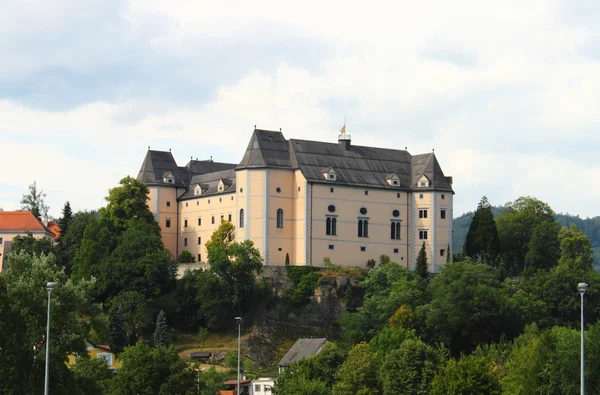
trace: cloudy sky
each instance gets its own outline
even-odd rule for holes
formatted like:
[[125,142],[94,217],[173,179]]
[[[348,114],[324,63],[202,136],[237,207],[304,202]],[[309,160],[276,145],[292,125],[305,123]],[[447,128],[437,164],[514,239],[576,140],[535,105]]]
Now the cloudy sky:
[[34,179],[46,193],[51,215],[58,216],[66,199],[77,210],[98,208],[104,204],[103,198],[122,176],[137,174],[147,148],[171,150],[182,166],[190,157],[239,162],[253,128],[282,129],[287,138],[335,141],[345,116],[353,144],[405,148],[413,154],[435,151],[446,174],[454,176],[456,214],[473,210],[483,194],[494,204],[502,204],[528,194],[548,202],[555,211],[589,216],[600,215],[600,22],[600,2],[596,0],[460,1],[273,1],[131,0],[0,0],[0,208],[18,209],[20,197]]

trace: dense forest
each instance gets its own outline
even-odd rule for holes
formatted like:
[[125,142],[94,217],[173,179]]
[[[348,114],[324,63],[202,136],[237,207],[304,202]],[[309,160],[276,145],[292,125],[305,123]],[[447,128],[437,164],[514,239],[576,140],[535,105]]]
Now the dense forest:
[[[579,227],[589,239],[594,250],[594,267],[600,272],[600,216],[584,219],[576,215],[564,214],[558,214],[554,213],[554,219],[562,226],[569,227],[572,223]],[[455,218],[453,224],[453,235],[452,250],[456,253],[462,252],[465,243],[468,230],[475,213],[473,210]],[[491,206],[491,208],[494,218],[502,216],[504,208],[501,206]]]

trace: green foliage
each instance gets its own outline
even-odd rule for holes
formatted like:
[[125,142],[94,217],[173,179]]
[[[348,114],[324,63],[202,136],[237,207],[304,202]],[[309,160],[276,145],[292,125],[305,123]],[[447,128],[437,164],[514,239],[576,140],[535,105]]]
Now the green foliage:
[[131,219],[143,220],[150,224],[155,224],[154,218],[147,205],[148,196],[149,190],[145,183],[129,176],[120,180],[119,186],[109,190],[109,194],[105,199],[108,203],[104,209],[101,209],[101,216],[110,220],[117,232],[123,231],[128,227],[127,224]]
[[431,395],[461,395],[465,394],[480,395],[501,395],[501,388],[497,377],[491,370],[490,362],[481,356],[466,356],[462,355],[459,360],[451,359],[433,380],[431,391]]
[[450,349],[454,355],[458,355],[462,352],[470,352],[479,344],[498,341],[502,335],[513,336],[519,332],[520,328],[517,321],[517,314],[512,310],[502,286],[498,270],[485,264],[479,264],[467,260],[462,262],[457,262],[444,268],[430,283],[430,290],[432,297],[431,303],[423,308],[430,333],[431,339],[449,345]]
[[113,374],[103,359],[91,358],[85,356],[77,359],[76,363],[71,368],[76,384],[77,391],[71,392],[78,395],[107,394],[108,395]]
[[592,268],[593,258],[593,252],[589,238],[585,236],[579,228],[575,225],[571,225],[570,228],[563,227],[560,231],[558,239],[559,239],[561,252],[559,264],[567,266],[576,269],[582,269],[586,270]]
[[417,319],[416,315],[413,309],[409,306],[401,305],[388,320],[388,326],[392,328],[414,328],[416,323]]
[[382,360],[394,350],[398,349],[405,340],[409,339],[416,340],[417,338],[416,333],[414,329],[398,328],[385,327],[368,343],[371,347],[378,355]]
[[120,357],[122,367],[112,381],[111,394],[120,395],[188,395],[194,394],[197,387],[196,374],[188,368],[186,363],[180,359],[174,347],[158,347],[152,348],[142,343],[138,343],[134,346],[126,347]]
[[151,333],[152,327],[152,315],[150,301],[141,293],[134,291],[125,291],[120,293],[109,301],[107,305],[110,315],[115,314],[115,309],[122,308],[127,336],[127,344],[132,345],[138,341],[144,333]]
[[46,194],[42,190],[38,190],[37,185],[35,180],[32,184],[29,185],[29,192],[23,195],[20,202],[22,206],[21,209],[29,211],[37,218],[40,219],[48,214],[49,207],[45,203]]
[[392,315],[401,305],[409,306],[413,308],[426,303],[427,299],[424,282],[414,271],[410,271],[394,263],[389,263],[376,270],[369,271],[367,276],[360,284],[365,293],[363,305],[354,312],[348,312],[342,317],[341,322],[345,330],[345,335],[353,342],[369,341],[385,326]]
[[366,264],[367,268],[371,269],[375,268],[376,262],[374,259],[369,259]]
[[431,389],[431,382],[436,374],[442,361],[443,357],[439,351],[417,339],[408,339],[401,344],[400,347],[392,351],[385,359],[380,371],[382,385],[384,395],[398,395],[402,394],[411,395],[422,395],[429,394]]
[[196,262],[196,260],[194,256],[189,251],[185,250],[179,255],[178,260],[178,262],[181,263],[192,263]]
[[71,274],[73,265],[77,251],[82,241],[87,225],[96,219],[95,214],[91,212],[77,212],[68,223],[66,231],[63,229],[61,224],[61,234],[59,239],[59,243],[57,247],[57,261],[60,267],[64,267],[67,274]]
[[[237,351],[233,352],[230,352],[225,355],[224,361],[223,361],[225,366],[231,369],[237,369],[238,363],[238,355]],[[241,356],[240,354],[240,367],[243,370],[245,359],[242,354]]]
[[198,334],[197,332],[199,342],[203,345],[209,337],[210,335],[210,333],[208,329],[204,327],[200,327],[198,330]]
[[[333,343],[327,343],[321,352],[315,355],[303,359],[287,368],[277,379],[273,393],[278,395],[283,394],[301,395],[308,394],[330,394],[334,383],[336,373],[346,357],[345,353],[341,350]],[[308,392],[301,392],[304,390]]]
[[385,255],[381,255],[379,258],[379,262],[380,266],[382,266],[392,262],[389,256]]
[[381,393],[378,373],[380,364],[377,355],[367,343],[359,343],[351,349],[346,360],[341,366],[336,374],[336,381],[333,387],[333,395],[375,395]]
[[426,248],[425,242],[423,242],[421,248],[419,252],[416,260],[415,271],[419,277],[421,277],[425,282],[429,282],[430,273],[428,267],[429,266],[427,257]]
[[487,263],[491,263],[495,262],[500,251],[500,243],[498,233],[491,206],[485,196],[484,196],[479,203],[467,234],[463,250],[465,255],[475,260]]
[[167,347],[170,343],[169,328],[165,312],[161,310],[158,315],[156,321],[155,329],[153,338],[154,346],[157,347]]
[[44,237],[40,238],[36,238],[28,231],[25,236],[19,235],[13,238],[12,245],[12,254],[18,254],[22,252],[28,253],[32,253],[36,255],[41,255],[39,254],[47,255],[55,252],[55,249],[51,242],[48,238]]
[[110,327],[110,340],[109,344],[112,351],[118,354],[122,351],[127,343],[127,334],[125,326],[125,320],[122,306],[118,305],[113,311],[110,315],[109,323]]
[[545,222],[554,222],[552,209],[545,203],[537,199],[530,197],[521,197],[516,200],[507,204],[502,215],[496,220],[496,224],[502,248],[502,253],[506,266],[506,274],[511,275],[517,275],[521,273],[525,267],[526,261],[526,255],[529,250],[529,245],[536,227]]
[[292,302],[299,307],[308,303],[310,297],[313,296],[315,289],[317,288],[320,277],[317,273],[320,269],[310,266],[286,266],[286,271],[292,285],[291,287],[285,290],[284,296],[289,297]]
[[212,368],[206,371],[202,372],[199,376],[199,395],[213,395],[217,394],[220,390],[224,388],[223,382],[228,379],[228,375],[225,373],[221,373],[217,371],[213,366]]
[[59,237],[59,241],[61,241],[62,235],[68,233],[69,227],[73,219],[73,213],[69,201],[67,201],[64,205],[61,218],[58,221],[58,225],[60,229],[61,234]]
[[537,269],[543,269],[548,270],[556,265],[560,256],[561,252],[558,239],[559,231],[560,227],[557,222],[541,222],[534,230],[530,241],[528,245],[529,249],[526,254],[525,259],[527,271],[530,273]]
[[79,318],[92,316],[97,313],[96,307],[91,304],[90,294],[93,287],[93,281],[77,281],[68,278],[64,272],[58,267],[54,256],[36,256],[25,254],[10,254],[9,259],[9,270],[0,274],[0,352],[3,362],[0,368],[0,393],[15,394],[30,394],[39,393],[43,387],[45,355],[45,346],[48,292],[44,289],[48,281],[56,282],[56,286],[51,295],[50,359],[49,363],[52,376],[50,383],[50,391],[54,394],[64,394],[73,393],[77,385],[73,374],[64,363],[68,355],[73,353],[86,354],[85,340],[90,329],[86,321]]
[[290,265],[290,262],[289,253],[286,253],[285,260],[285,265],[286,267]]

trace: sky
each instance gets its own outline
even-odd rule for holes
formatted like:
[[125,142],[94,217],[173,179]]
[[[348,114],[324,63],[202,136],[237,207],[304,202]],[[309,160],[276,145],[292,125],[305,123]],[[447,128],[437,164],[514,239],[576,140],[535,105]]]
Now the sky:
[[239,163],[254,127],[283,131],[285,137],[335,142],[345,120],[353,144],[404,149],[414,155],[434,151],[446,175],[454,177],[455,215],[474,210],[484,194],[496,206],[531,195],[548,203],[557,212],[591,216],[600,215],[600,34],[600,2],[596,0],[462,1],[301,1],[79,0],[0,0],[0,207],[7,211],[20,208],[19,200],[33,181],[46,193],[51,215],[58,217],[65,201],[69,200],[74,210],[97,209],[105,204],[104,197],[127,174],[136,177],[148,148],[171,151],[181,166],[192,158]]

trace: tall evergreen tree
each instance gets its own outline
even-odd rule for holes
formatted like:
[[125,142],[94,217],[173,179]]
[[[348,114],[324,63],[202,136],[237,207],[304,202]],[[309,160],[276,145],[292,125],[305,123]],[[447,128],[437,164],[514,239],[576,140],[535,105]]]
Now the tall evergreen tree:
[[498,233],[491,208],[488,199],[484,196],[479,203],[477,210],[474,216],[468,231],[464,248],[464,254],[476,260],[486,263],[495,263],[500,252],[500,245]]
[[67,233],[69,226],[73,219],[73,215],[69,200],[67,201],[64,206],[62,212],[62,217],[59,219],[58,224],[60,228],[61,233],[60,237],[61,239],[63,235]]
[[127,343],[127,335],[125,327],[125,323],[123,310],[120,304],[113,312],[110,317],[109,321],[110,327],[110,346],[111,350],[117,354],[121,352]]
[[49,208],[45,203],[45,199],[46,195],[42,190],[38,190],[36,182],[34,180],[33,184],[29,185],[29,193],[23,195],[21,201],[22,209],[30,211],[36,218],[40,218],[47,215]]
[[422,246],[418,254],[415,267],[415,272],[422,278],[428,282],[430,274],[428,267],[428,262],[425,242],[423,242]]
[[170,344],[169,337],[169,329],[165,312],[161,310],[157,317],[154,335],[153,339],[154,341],[154,346],[157,347],[161,346],[166,347]]

